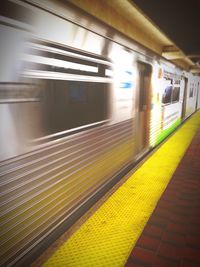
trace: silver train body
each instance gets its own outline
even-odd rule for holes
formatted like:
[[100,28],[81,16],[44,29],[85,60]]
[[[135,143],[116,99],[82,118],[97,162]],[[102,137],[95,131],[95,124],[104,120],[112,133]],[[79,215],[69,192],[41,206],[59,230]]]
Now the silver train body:
[[180,69],[130,40],[124,36],[64,1],[3,1],[4,10],[0,18],[0,52],[1,56],[0,69],[0,199],[0,265],[7,266],[15,264],[34,248],[51,238],[51,234],[64,225],[78,210],[126,169],[159,143],[183,121],[200,107],[200,78]]

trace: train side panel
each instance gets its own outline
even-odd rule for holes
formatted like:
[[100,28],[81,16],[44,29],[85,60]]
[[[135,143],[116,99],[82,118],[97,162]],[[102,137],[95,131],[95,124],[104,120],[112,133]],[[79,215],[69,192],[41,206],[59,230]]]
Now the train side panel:
[[158,57],[111,29],[89,17],[70,5],[62,1],[33,1],[8,1],[18,9],[25,10],[24,14],[31,14],[29,21],[17,21],[15,17],[11,18],[1,17],[1,33],[6,38],[0,39],[2,59],[0,67],[3,71],[0,75],[0,113],[2,125],[0,129],[0,255],[0,265],[14,264],[33,248],[46,240],[50,240],[51,234],[69,220],[82,206],[130,165],[159,143],[179,125],[183,119],[193,113],[200,105],[199,82],[191,75],[184,81],[180,70],[163,66]]
[[200,109],[200,79],[198,76],[197,79],[197,109]]
[[182,118],[182,112],[184,89],[184,84],[181,76],[181,72],[174,69],[170,69],[169,67],[161,65],[157,70],[157,74],[155,76],[157,80],[154,84],[154,92],[153,103],[152,116],[151,137],[152,135],[151,144],[152,146],[156,146],[158,144],[171,133],[172,133],[177,126],[181,124]]
[[193,113],[196,111],[198,103],[198,78],[190,73],[187,75],[188,79],[187,85],[186,106],[186,117],[188,117]]
[[[22,67],[14,85],[10,80],[0,84],[6,95],[6,99],[1,99],[1,115],[5,119],[1,134],[5,149],[1,150],[0,211],[0,264],[15,263],[24,253],[29,251],[48,236],[99,190],[108,183],[134,160],[135,154],[135,116],[134,108],[135,104],[133,54],[128,52],[121,46],[117,45],[98,35],[52,14],[31,6],[36,21],[34,34],[30,34],[25,42],[25,49],[21,49],[19,62]],[[119,64],[115,51],[121,59],[121,64]]]

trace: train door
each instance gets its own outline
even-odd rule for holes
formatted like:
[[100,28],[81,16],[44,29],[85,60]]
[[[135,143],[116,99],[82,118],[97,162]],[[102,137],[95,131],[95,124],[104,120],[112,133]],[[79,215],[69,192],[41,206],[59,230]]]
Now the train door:
[[139,104],[138,125],[138,152],[141,153],[147,149],[148,148],[149,140],[149,124],[150,119],[151,95],[151,79],[152,67],[148,64],[142,62],[138,62],[138,80],[139,100]]
[[196,98],[196,103],[195,110],[199,109],[198,108],[198,104],[199,94],[200,93],[199,90],[200,90],[199,87],[199,81],[197,84],[197,87],[196,91],[197,89]]
[[183,97],[182,110],[182,114],[181,116],[183,120],[185,119],[186,115],[186,110],[187,96],[188,81],[188,78],[184,78],[184,93]]

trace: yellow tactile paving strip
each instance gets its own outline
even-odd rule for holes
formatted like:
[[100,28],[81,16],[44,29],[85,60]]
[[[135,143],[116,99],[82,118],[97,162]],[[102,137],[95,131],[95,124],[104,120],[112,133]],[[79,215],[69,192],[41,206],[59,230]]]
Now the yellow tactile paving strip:
[[177,166],[197,130],[200,126],[200,111],[198,111],[147,160],[96,212],[55,252],[43,266],[57,266],[98,267],[120,267],[124,265],[133,247],[141,233],[146,223]]

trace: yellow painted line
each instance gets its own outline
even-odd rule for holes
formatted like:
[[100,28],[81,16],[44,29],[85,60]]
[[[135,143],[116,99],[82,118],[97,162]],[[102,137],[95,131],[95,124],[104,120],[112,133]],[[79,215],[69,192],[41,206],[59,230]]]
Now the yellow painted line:
[[200,111],[198,111],[147,160],[96,212],[53,254],[43,266],[45,267],[50,266],[61,267],[65,266],[88,267],[120,267],[124,265],[133,247],[141,233],[147,221],[154,209],[159,199],[166,187],[172,175],[185,152],[198,128],[200,127]]

